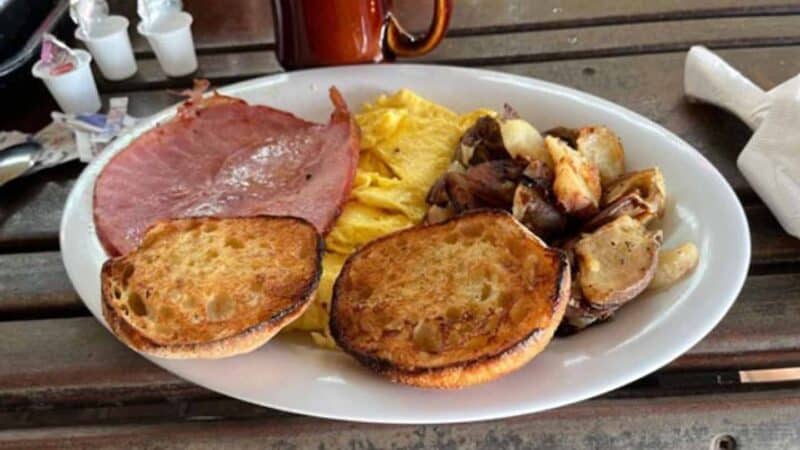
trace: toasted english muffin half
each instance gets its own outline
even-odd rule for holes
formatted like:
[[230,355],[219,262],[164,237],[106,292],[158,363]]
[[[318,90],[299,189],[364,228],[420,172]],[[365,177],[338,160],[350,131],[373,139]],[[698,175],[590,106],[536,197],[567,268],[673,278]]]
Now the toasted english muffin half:
[[160,221],[148,230],[140,246],[126,255],[109,259],[103,266],[101,274],[102,303],[104,316],[112,331],[126,344],[137,351],[165,358],[219,358],[249,352],[264,344],[282,328],[301,315],[310,302],[320,277],[323,240],[313,226],[301,218],[260,216],[245,218],[192,218]]
[[506,212],[485,210],[468,213],[438,224],[411,228],[371,242],[348,258],[335,284],[331,307],[330,327],[333,338],[342,349],[370,368],[396,382],[422,387],[459,388],[493,380],[520,367],[532,359],[548,344],[561,320],[569,298],[570,272],[567,259],[561,251],[549,247]]

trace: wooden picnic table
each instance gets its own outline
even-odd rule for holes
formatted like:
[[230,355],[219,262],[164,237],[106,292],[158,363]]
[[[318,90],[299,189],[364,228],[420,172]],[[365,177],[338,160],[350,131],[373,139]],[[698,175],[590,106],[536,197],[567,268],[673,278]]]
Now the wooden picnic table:
[[[444,426],[369,425],[304,417],[250,405],[214,393],[169,374],[123,346],[92,317],[74,292],[62,265],[58,241],[59,222],[66,197],[84,166],[75,162],[15,181],[0,189],[0,448],[193,448],[451,448],[504,449],[649,448],[800,449],[800,383],[694,387],[674,381],[669,375],[800,365],[800,240],[787,236],[735,167],[735,159],[752,132],[734,117],[713,107],[686,102],[682,87],[683,59],[690,44],[703,44],[717,51],[762,87],[770,88],[800,71],[800,2],[781,0],[615,0],[607,3],[584,0],[457,0],[451,27],[444,42],[421,62],[479,67],[544,79],[587,91],[630,108],[675,132],[705,155],[727,178],[744,205],[752,235],[752,266],[742,293],[724,320],[698,345],[655,374],[600,397],[552,411],[503,420]],[[259,0],[184,0],[185,7],[195,16],[194,32],[200,63],[199,75],[216,86],[282,71],[276,60],[270,2]],[[133,116],[149,115],[179,100],[166,90],[187,88],[191,80],[165,78],[145,41],[131,32],[140,71],[131,79],[113,83],[98,78],[103,97],[128,96]],[[33,81],[23,89],[0,93],[0,128],[34,131],[46,124],[55,106],[40,83]],[[398,13],[413,30],[425,28],[430,0],[396,0]],[[110,1],[112,10],[134,17],[135,1]]]

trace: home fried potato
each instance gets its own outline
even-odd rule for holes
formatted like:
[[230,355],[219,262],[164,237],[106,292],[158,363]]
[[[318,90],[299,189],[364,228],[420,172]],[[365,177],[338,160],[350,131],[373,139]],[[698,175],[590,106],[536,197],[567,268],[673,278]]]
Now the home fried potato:
[[548,135],[545,139],[545,144],[554,163],[555,178],[553,184],[553,191],[558,202],[565,212],[580,218],[588,218],[597,212],[602,192],[598,168],[577,151],[569,147],[567,143],[558,138]]
[[578,279],[583,297],[593,308],[601,309],[617,308],[638,295],[649,285],[655,274],[658,261],[658,253],[661,243],[661,231],[649,231],[639,222],[629,216],[621,216],[615,220],[584,236],[574,245],[578,268]]
[[652,219],[663,216],[665,209],[667,193],[663,176],[659,168],[654,167],[647,169],[628,173],[623,176],[612,183],[606,188],[603,203],[604,206],[610,205],[624,196],[631,194],[636,194],[648,205],[649,211],[639,214],[635,218],[645,224],[649,223]]
[[612,131],[606,127],[600,126],[581,127],[576,141],[577,149],[585,158],[596,166],[599,172],[602,185],[606,185],[623,175],[625,172],[625,156],[622,144],[620,138]]
[[521,118],[502,121],[500,128],[503,142],[507,150],[512,158],[522,158],[530,162],[537,160],[544,162],[549,168],[553,169],[553,162],[545,146],[543,138],[540,134],[531,124]]
[[659,289],[670,286],[685,276],[695,268],[699,260],[699,251],[693,242],[687,242],[677,247],[672,249],[660,251],[658,263],[654,276],[648,288],[651,289]]

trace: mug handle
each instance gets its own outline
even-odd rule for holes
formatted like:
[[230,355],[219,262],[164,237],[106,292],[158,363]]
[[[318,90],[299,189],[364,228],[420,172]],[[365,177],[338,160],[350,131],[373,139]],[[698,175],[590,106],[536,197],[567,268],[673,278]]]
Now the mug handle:
[[449,22],[452,9],[452,0],[435,0],[433,18],[427,33],[421,37],[415,37],[409,33],[401,26],[396,18],[390,13],[388,19],[386,34],[386,43],[387,49],[391,56],[410,57],[419,56],[427,53],[435,48],[445,35]]

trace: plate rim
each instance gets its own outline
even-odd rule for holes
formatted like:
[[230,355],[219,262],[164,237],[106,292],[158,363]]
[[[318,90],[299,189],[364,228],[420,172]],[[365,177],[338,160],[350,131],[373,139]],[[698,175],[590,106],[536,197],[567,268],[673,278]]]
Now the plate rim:
[[[739,271],[729,285],[725,306],[715,310],[716,314],[709,320],[704,321],[702,329],[696,328],[689,338],[680,340],[684,343],[663,351],[616,377],[610,377],[598,387],[562,401],[555,401],[536,408],[518,408],[509,411],[484,414],[476,413],[443,419],[429,418],[392,417],[388,418],[318,412],[311,409],[298,408],[256,400],[245,396],[227,393],[196,381],[190,376],[178,373],[162,364],[160,359],[139,353],[143,357],[167,371],[183,379],[225,396],[261,406],[292,413],[329,419],[355,421],[365,423],[400,424],[436,424],[463,423],[512,417],[540,412],[572,404],[596,397],[628,384],[653,372],[666,365],[691,349],[714,329],[725,316],[738,298],[746,280],[751,260],[751,237],[749,224],[742,204],[729,182],[707,158],[693,146],[668,129],[648,118],[628,108],[590,93],[556,83],[532,77],[477,68],[441,65],[395,63],[379,65],[355,65],[317,68],[267,75],[249,79],[216,88],[221,93],[242,90],[255,86],[267,86],[308,74],[357,70],[374,71],[394,71],[398,70],[460,72],[468,76],[474,75],[478,78],[490,77],[497,81],[505,81],[524,86],[551,89],[574,98],[578,98],[611,110],[621,116],[634,121],[637,127],[646,127],[670,141],[672,145],[682,148],[708,164],[714,176],[728,196],[744,235],[739,247],[744,257],[736,266]],[[122,146],[97,158],[86,167],[76,181],[66,201],[59,226],[59,241],[62,249],[67,238],[65,231],[68,218],[79,205],[80,200],[76,188],[86,184],[91,190],[101,167],[126,146]],[[126,134],[125,138],[130,140],[174,115],[180,102],[146,117]],[[61,257],[71,283],[75,288],[76,284],[67,263],[66,253],[62,251]],[[93,313],[94,318],[108,329],[104,318]],[[88,309],[92,311],[86,300],[79,296]]]

